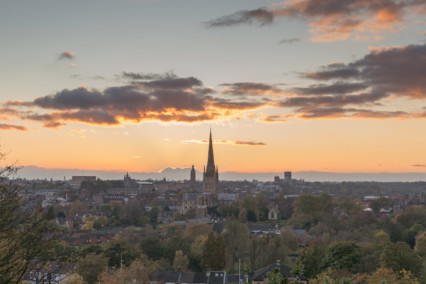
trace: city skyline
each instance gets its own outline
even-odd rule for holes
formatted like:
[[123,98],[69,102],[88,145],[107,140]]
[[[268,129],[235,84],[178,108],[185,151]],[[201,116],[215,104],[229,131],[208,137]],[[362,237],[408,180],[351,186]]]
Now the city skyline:
[[218,172],[271,172],[294,171],[389,173],[426,172],[426,134],[424,130],[426,114],[426,40],[425,23],[426,4],[421,1],[370,1],[353,0],[341,5],[339,0],[246,1],[172,1],[154,0],[100,1],[64,3],[48,0],[42,4],[28,1],[2,3],[0,33],[4,43],[0,48],[2,83],[0,87],[0,144],[7,155],[7,163],[17,161],[17,165],[48,168],[140,172],[156,172],[168,167],[189,168],[194,165],[199,172],[206,163],[205,150],[208,143],[208,130],[212,128]]

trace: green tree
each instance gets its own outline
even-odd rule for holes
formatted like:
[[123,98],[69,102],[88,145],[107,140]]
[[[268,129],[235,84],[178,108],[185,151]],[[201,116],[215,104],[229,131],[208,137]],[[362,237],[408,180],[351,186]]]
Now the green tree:
[[181,250],[185,255],[188,255],[190,251],[190,246],[188,240],[185,238],[178,235],[168,239],[167,242],[165,253],[165,258],[171,263],[173,263],[173,258],[174,260],[175,253],[177,250]]
[[298,198],[294,203],[293,210],[294,210],[294,214],[299,215],[305,214],[310,215],[314,217],[318,216],[319,213],[327,212],[331,212],[333,208],[333,204],[331,196],[327,194],[321,194],[320,196],[316,196],[305,194],[301,194]]
[[203,249],[202,253],[201,262],[202,269],[205,271],[212,270],[214,265],[214,259],[215,241],[215,237],[214,232],[210,231],[208,236],[203,245]]
[[149,213],[150,219],[152,224],[153,223],[157,223],[158,219],[159,209],[158,207],[153,207]]
[[216,261],[214,266],[215,270],[222,270],[225,268],[226,262],[226,243],[222,235],[220,234],[217,235],[215,242],[215,246],[214,256]]
[[225,267],[226,261],[226,243],[222,235],[215,236],[213,232],[211,231],[203,245],[203,250],[202,254],[201,263],[203,270],[221,270]]
[[77,271],[88,284],[94,284],[96,283],[98,279],[98,275],[103,272],[106,268],[108,261],[108,259],[100,255],[92,254],[88,254],[78,262],[77,267]]
[[298,242],[296,237],[294,233],[289,229],[284,229],[280,234],[280,236],[282,240],[284,245],[288,248],[293,251],[296,251],[298,247]]
[[267,284],[285,284],[290,283],[288,278],[287,277],[282,275],[279,268],[278,267],[274,269],[274,270],[267,273]]
[[381,263],[382,265],[395,271],[395,272],[399,272],[403,270],[411,271],[415,276],[420,276],[423,264],[423,259],[412,250],[409,245],[403,242],[396,242],[385,248],[381,256]]
[[303,275],[308,278],[313,278],[317,276],[321,271],[321,266],[323,259],[325,255],[326,249],[322,244],[315,242],[308,247],[304,249],[297,259],[296,265],[294,271],[296,275]]
[[345,269],[352,272],[355,270],[355,266],[360,262],[361,258],[361,250],[359,246],[353,242],[344,241],[342,242],[334,242],[329,245],[326,251],[324,259],[322,265],[322,269],[330,268],[335,270],[340,269]]
[[232,265],[235,260],[239,258],[243,258],[244,254],[248,250],[249,231],[247,225],[243,224],[236,220],[235,220],[226,224],[226,225],[222,234],[225,240],[228,254],[227,263],[228,265]]
[[47,212],[46,215],[46,219],[49,220],[53,220],[55,218],[54,207],[50,206],[52,207],[49,207]]
[[417,235],[416,240],[416,244],[414,248],[414,251],[425,260],[426,260],[426,231],[423,232]]
[[129,266],[131,262],[132,262],[139,257],[140,252],[135,248],[127,241],[120,239],[122,240],[115,240],[108,243],[108,245],[103,253],[104,256],[108,258],[108,263],[109,267],[113,267],[118,268],[124,266]]
[[[0,168],[0,283],[19,283],[25,273],[31,266],[40,267],[40,262],[45,262],[44,253],[50,251],[54,241],[46,236],[48,227],[43,215],[41,206],[32,204],[26,201],[23,197],[25,192],[20,187],[16,186],[9,182],[8,177],[16,172],[16,168],[11,167]],[[0,160],[4,159],[4,155],[0,153]]]
[[175,254],[175,256],[173,260],[173,267],[174,271],[181,272],[187,272],[188,268],[189,262],[188,256],[183,254],[184,253],[180,250],[177,250]]
[[158,237],[151,236],[141,241],[140,246],[142,252],[146,254],[148,258],[154,260],[158,260],[162,258],[164,256],[165,252],[165,248],[161,241]]
[[396,216],[395,219],[397,223],[403,226],[407,229],[411,228],[414,224],[420,224],[424,227],[426,227],[426,208],[424,207],[423,207],[412,206],[407,208],[401,213]]
[[77,215],[81,217],[84,214],[88,212],[87,206],[86,203],[82,202],[79,200],[75,200],[72,204],[68,214],[70,217],[74,217]]

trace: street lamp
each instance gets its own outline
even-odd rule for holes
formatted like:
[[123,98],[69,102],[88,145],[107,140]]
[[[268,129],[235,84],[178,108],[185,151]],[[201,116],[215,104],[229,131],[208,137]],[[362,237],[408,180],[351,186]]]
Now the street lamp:
[[239,284],[241,284],[241,280],[240,269],[240,257],[239,259]]

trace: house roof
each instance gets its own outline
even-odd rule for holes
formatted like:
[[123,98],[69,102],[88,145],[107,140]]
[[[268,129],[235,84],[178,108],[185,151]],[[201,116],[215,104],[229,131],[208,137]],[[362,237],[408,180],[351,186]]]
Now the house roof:
[[268,273],[272,271],[276,268],[279,268],[280,270],[281,275],[288,277],[292,277],[291,270],[291,268],[283,264],[281,264],[278,260],[278,262],[271,264],[265,267],[258,269],[260,270],[255,271],[255,274],[253,278],[253,281],[262,281],[266,278]]
[[179,282],[180,274],[179,272],[167,271],[159,271],[154,277],[155,280],[161,282],[170,282],[177,283]]
[[184,196],[184,200],[187,201],[191,200],[194,201],[198,200],[198,195],[200,194],[196,193],[185,193]]
[[275,226],[272,224],[250,224],[248,225],[250,232],[256,231],[269,232],[270,232],[274,230]]
[[210,272],[210,276],[208,279],[208,284],[225,284],[226,282],[226,272],[222,271],[212,271]]
[[307,231],[303,229],[293,229],[294,234],[297,236],[301,236],[307,234]]
[[246,275],[240,274],[242,275],[234,274],[228,274],[227,277],[227,283],[230,284],[235,284],[239,283],[239,279],[241,279],[241,282],[245,283],[248,282],[248,276]]
[[217,200],[228,201],[236,201],[237,197],[236,199],[237,195],[236,194],[226,193],[219,193],[217,198],[219,199]]
[[204,273],[198,272],[182,272],[180,278],[180,283],[206,283],[207,281],[207,277]]

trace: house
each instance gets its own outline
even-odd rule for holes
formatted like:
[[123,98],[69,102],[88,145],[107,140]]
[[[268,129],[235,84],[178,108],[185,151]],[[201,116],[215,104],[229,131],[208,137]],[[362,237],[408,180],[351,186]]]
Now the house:
[[237,194],[229,193],[219,193],[217,197],[219,205],[225,206],[229,206],[237,202],[238,200],[238,196]]
[[151,280],[151,284],[236,284],[240,281],[242,283],[246,283],[248,280],[248,276],[243,274],[239,275],[237,274],[229,275],[224,271],[210,271],[206,273],[196,272],[181,272],[165,271],[161,271],[154,276]]
[[286,231],[291,233],[296,237],[297,241],[299,247],[304,247],[308,246],[310,241],[311,241],[311,237],[305,229],[296,229],[289,227],[283,227],[281,231]]
[[281,218],[281,216],[279,208],[275,205],[271,206],[269,208],[268,216],[268,220],[277,220]]
[[277,262],[269,265],[265,267],[259,269],[255,271],[252,281],[252,284],[267,284],[268,282],[268,273],[272,272],[276,269],[278,269],[281,275],[288,278],[290,282],[304,283],[308,283],[306,279],[304,277],[300,277],[294,276],[291,273],[291,268],[283,264],[281,264],[280,260],[277,260]]
[[254,223],[250,223],[248,226],[250,233],[250,234],[255,235],[271,234],[275,234],[279,235],[280,233],[280,231],[278,225],[274,224],[264,224]]

